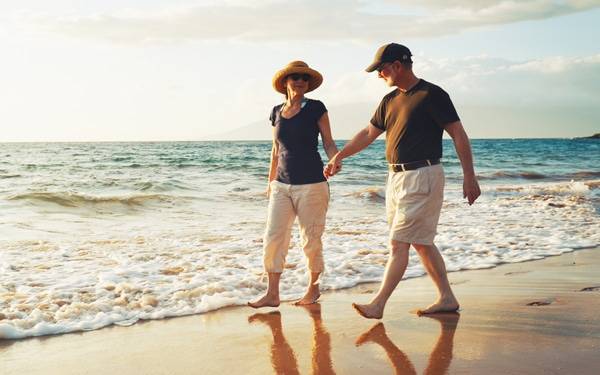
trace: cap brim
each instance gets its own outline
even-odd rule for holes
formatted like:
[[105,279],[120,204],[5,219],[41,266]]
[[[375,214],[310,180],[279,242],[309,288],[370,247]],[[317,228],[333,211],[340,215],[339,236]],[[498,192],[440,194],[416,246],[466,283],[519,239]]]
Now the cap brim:
[[369,73],[375,71],[379,66],[382,63],[378,61],[375,61],[369,66],[364,70]]

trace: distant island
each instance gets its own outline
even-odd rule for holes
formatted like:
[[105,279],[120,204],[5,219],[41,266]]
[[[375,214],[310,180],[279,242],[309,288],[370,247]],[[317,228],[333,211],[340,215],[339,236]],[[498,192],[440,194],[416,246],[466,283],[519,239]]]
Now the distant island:
[[600,139],[600,133],[597,133],[591,136],[585,137],[577,137],[574,139]]

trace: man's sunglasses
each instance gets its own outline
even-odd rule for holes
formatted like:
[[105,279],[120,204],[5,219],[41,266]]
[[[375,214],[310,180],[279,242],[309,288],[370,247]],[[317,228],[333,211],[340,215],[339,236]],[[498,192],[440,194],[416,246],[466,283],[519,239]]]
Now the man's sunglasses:
[[288,77],[292,79],[294,81],[302,80],[306,82],[308,82],[310,79],[310,75],[308,74],[303,74],[293,73],[295,74],[290,74]]
[[385,69],[386,65],[390,64],[389,62],[385,62],[381,64],[376,68],[376,72],[381,73],[382,70]]

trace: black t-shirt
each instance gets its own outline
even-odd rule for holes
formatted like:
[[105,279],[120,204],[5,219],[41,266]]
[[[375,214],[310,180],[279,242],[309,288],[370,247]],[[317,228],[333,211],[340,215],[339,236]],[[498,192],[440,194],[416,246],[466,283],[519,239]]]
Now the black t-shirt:
[[371,120],[372,125],[386,132],[386,157],[389,163],[404,163],[428,159],[437,159],[442,157],[442,138],[444,127],[453,122],[459,121],[459,117],[449,96],[443,89],[422,79],[406,93],[398,89],[391,92],[384,97]]
[[284,118],[281,114],[282,104],[274,107],[270,116],[271,124],[276,128],[275,136],[279,145],[277,175],[276,179],[282,183],[291,184],[305,184],[321,182],[326,180],[323,174],[323,164],[318,149],[318,142],[319,130],[318,121],[327,110],[324,104],[317,100],[307,99],[306,103],[296,115],[289,119]]

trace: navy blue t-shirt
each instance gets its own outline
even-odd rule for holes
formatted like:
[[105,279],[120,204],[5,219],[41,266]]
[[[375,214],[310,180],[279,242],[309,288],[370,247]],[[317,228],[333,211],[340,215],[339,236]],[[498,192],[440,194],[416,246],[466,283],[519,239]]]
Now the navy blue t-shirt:
[[324,104],[317,100],[307,99],[306,103],[296,115],[289,119],[284,118],[281,114],[282,104],[275,106],[271,112],[270,121],[275,128],[275,136],[279,145],[277,175],[275,180],[288,184],[306,184],[322,182],[326,180],[323,174],[323,164],[318,149],[318,142],[319,130],[318,121],[327,110]]

